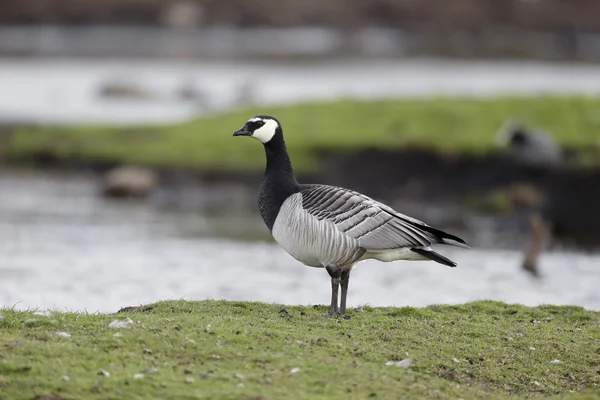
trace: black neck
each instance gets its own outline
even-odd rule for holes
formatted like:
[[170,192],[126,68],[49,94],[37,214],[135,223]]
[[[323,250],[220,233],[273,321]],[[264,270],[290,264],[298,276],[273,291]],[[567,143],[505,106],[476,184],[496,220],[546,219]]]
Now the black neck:
[[296,180],[290,158],[281,132],[278,132],[269,142],[264,145],[267,159],[264,179],[259,194],[259,210],[264,221],[271,231],[280,209],[284,201],[291,195],[299,191],[299,185]]
[[265,179],[270,179],[274,178],[278,180],[287,180],[295,182],[296,180],[294,174],[293,169],[289,155],[287,151],[286,145],[282,135],[279,134],[274,136],[272,140],[268,142],[264,145],[265,149],[267,162],[266,161]]

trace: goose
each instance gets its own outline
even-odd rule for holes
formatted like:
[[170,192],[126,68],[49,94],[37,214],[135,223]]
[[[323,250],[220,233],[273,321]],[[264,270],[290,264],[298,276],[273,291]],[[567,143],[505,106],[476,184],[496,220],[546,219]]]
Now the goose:
[[541,131],[529,131],[522,126],[511,120],[507,120],[500,128],[497,132],[496,136],[498,144],[508,146],[514,159],[519,163],[526,166],[535,167],[560,167],[564,160],[564,155],[562,149],[553,139],[548,133]]
[[[334,317],[345,314],[350,272],[357,262],[370,259],[388,262],[399,260],[431,260],[454,268],[456,263],[432,250],[430,246],[437,243],[469,248],[462,239],[429,226],[423,222],[400,213],[388,206],[360,193],[340,187],[316,184],[301,184],[296,179],[284,139],[282,126],[276,118],[266,115],[259,115],[248,120],[243,127],[234,132],[232,136],[249,136],[263,143],[266,155],[266,169],[258,196],[258,207],[262,218],[277,243],[295,259],[310,267],[325,268],[331,279],[331,303],[328,315]],[[341,298],[338,308],[338,293],[341,286]]]

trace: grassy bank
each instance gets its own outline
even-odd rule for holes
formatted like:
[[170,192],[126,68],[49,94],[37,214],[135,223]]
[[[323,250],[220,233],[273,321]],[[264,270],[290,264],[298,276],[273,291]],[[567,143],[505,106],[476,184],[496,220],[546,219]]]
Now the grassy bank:
[[282,107],[264,107],[237,111],[173,126],[124,128],[112,127],[40,128],[18,130],[0,152],[8,160],[25,162],[38,158],[62,161],[79,160],[136,163],[206,170],[218,170],[263,169],[263,154],[253,141],[232,138],[230,134],[254,114],[270,114],[280,119],[283,124],[290,151],[297,169],[303,171],[317,167],[317,151],[322,150],[348,151],[368,147],[384,149],[396,149],[412,145],[458,154],[485,154],[495,149],[495,132],[506,119],[512,117],[530,126],[549,130],[560,143],[582,153],[579,157],[585,161],[598,163],[600,151],[600,98],[566,97],[537,98],[388,100],[367,102],[355,101],[339,101],[327,103],[313,103]]
[[[46,315],[3,309],[0,313],[0,399],[86,399],[129,398],[192,399],[199,398],[244,399],[453,398],[465,399],[565,395],[580,399],[600,397],[600,314],[575,307],[548,306],[533,308],[486,301],[457,306],[433,306],[425,308],[365,308],[351,312],[351,319],[327,319],[325,307],[285,307],[255,303],[208,301],[197,302],[169,301],[114,315],[52,312]],[[108,327],[114,319],[121,321],[127,317],[137,322],[120,329]],[[413,359],[408,369],[385,363]]]

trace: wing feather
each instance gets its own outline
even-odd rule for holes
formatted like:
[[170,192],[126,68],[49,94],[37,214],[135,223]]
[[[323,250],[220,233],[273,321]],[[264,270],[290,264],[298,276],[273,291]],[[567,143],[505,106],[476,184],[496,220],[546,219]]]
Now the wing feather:
[[427,246],[440,241],[433,233],[427,230],[428,225],[420,221],[396,212],[391,208],[357,192],[338,187],[322,185],[306,185],[301,191],[303,209],[318,219],[332,222],[337,229],[349,237],[358,240],[361,248],[368,250],[382,250],[406,247],[416,247]]

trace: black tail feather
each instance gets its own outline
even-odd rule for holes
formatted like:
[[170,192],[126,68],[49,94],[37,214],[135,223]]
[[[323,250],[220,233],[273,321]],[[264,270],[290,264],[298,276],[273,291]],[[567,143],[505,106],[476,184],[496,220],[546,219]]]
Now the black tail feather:
[[[414,223],[411,221],[406,221],[414,226],[435,236],[439,241],[438,243],[443,244],[452,245],[456,246],[469,248],[469,247],[464,240],[458,237],[448,233],[431,227],[427,225],[422,225]],[[451,240],[458,243],[453,243],[445,241],[445,239]]]
[[456,267],[457,265],[456,263],[434,251],[422,248],[411,248],[411,251],[421,255],[439,263],[452,267]]
[[[466,248],[470,248],[463,239],[456,236],[429,226],[423,223],[416,222],[413,220],[405,218],[391,211],[383,210],[395,217],[400,219],[406,223],[411,225],[418,229],[429,233],[437,239],[436,243],[441,244],[449,245]],[[445,239],[447,239],[453,242],[450,242]]]

